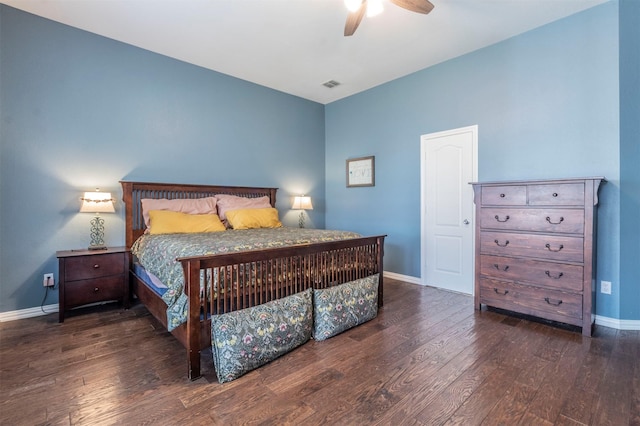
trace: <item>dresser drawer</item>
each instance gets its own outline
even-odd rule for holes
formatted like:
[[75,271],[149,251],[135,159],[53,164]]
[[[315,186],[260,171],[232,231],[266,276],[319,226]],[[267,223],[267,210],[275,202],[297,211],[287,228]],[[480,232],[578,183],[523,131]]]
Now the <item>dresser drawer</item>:
[[482,187],[481,193],[482,201],[481,199],[482,205],[526,205],[527,201],[527,191],[526,186],[522,185],[523,186],[492,186]]
[[480,238],[480,250],[481,254],[486,254],[502,256],[520,257],[521,256],[533,258],[545,259],[574,262],[583,262],[584,258],[583,251],[583,237],[562,236],[542,234],[525,234],[515,233],[482,231]]
[[572,323],[569,319],[582,320],[582,295],[564,292],[538,287],[534,287],[495,280],[480,278],[480,302],[492,306],[555,320]]
[[480,266],[480,272],[482,276],[502,280],[511,280],[521,283],[526,283],[537,286],[541,286],[555,289],[573,292],[583,292],[583,266],[540,261],[529,259],[522,259],[494,256],[481,255]]
[[576,209],[529,209],[507,208],[499,208],[483,207],[480,212],[480,224],[481,228],[485,228],[505,230],[533,231],[561,233],[571,233],[582,234],[584,227],[584,210]]
[[584,183],[566,183],[562,184],[558,183],[554,184],[537,185],[535,184],[529,185],[528,190],[529,205],[570,206],[584,206]]
[[90,281],[85,281],[67,282],[65,292],[65,307],[67,309],[91,303],[113,300],[122,300],[124,296],[124,291],[123,278],[120,276],[113,276],[94,279]]
[[65,281],[72,281],[81,280],[120,274],[124,273],[125,269],[125,259],[122,253],[113,253],[111,254],[105,254],[89,256],[84,256],[70,257],[66,259],[65,270]]

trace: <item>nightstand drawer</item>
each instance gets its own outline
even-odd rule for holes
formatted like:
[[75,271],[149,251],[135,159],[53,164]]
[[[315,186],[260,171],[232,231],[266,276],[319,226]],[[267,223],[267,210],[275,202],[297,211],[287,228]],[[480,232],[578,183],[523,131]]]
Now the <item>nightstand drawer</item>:
[[107,254],[88,256],[71,257],[66,260],[65,277],[65,281],[73,281],[82,280],[121,274],[125,271],[124,257],[121,252],[120,253]]
[[66,282],[65,305],[67,309],[87,304],[98,302],[114,300],[122,300],[124,295],[123,277],[118,276],[99,278],[89,281]]

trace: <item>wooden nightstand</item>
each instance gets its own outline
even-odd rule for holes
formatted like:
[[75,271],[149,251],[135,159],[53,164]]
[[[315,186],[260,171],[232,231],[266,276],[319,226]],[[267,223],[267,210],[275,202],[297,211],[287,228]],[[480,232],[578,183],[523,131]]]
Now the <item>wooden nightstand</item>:
[[115,301],[120,301],[125,309],[129,307],[130,298],[129,293],[129,260],[130,254],[126,247],[113,247],[102,250],[81,250],[59,251],[55,254],[59,260],[59,323],[64,321],[65,312],[76,307],[98,302]]

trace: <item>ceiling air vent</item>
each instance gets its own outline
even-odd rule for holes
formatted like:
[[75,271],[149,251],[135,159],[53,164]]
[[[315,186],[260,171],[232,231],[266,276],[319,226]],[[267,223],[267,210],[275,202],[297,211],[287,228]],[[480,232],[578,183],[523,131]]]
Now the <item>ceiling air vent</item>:
[[328,88],[333,88],[339,85],[340,85],[340,83],[334,80],[331,80],[324,82],[323,85],[324,86]]

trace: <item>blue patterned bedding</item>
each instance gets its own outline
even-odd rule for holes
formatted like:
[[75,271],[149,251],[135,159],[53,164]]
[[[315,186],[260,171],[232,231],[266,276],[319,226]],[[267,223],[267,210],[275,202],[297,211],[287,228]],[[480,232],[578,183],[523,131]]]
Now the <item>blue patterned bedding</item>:
[[361,237],[355,232],[282,227],[273,229],[267,228],[240,230],[229,230],[221,232],[208,233],[144,235],[137,239],[130,250],[144,268],[159,278],[169,288],[162,297],[168,306],[167,313],[168,330],[170,331],[186,321],[188,309],[187,298],[183,291],[184,285],[184,275],[181,263],[175,260],[180,257],[199,256],[287,246],[299,244],[334,241]]

